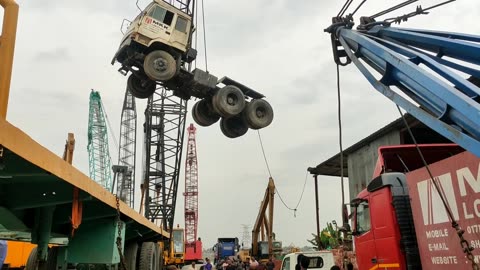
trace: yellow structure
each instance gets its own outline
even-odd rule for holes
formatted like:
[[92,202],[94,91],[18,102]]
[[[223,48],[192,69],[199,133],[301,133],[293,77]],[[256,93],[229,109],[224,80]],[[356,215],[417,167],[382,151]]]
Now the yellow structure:
[[167,249],[164,242],[159,242],[159,247],[163,254],[163,265],[184,265],[185,250],[184,229],[177,226],[177,228],[173,228],[172,232],[172,236],[169,243],[169,248]]
[[5,260],[5,264],[8,265],[9,269],[16,268],[24,268],[26,264],[27,260],[32,249],[36,247],[36,245],[31,243],[23,242],[7,241],[8,248],[7,253],[6,259]]
[[0,0],[0,5],[4,8],[4,12],[2,32],[0,38],[0,109],[0,119],[6,119],[9,93],[11,78],[15,43],[19,6],[14,0]]
[[248,249],[242,249],[238,252],[238,256],[239,256],[241,261],[245,263],[248,263],[249,262],[251,258],[250,254],[250,250]]

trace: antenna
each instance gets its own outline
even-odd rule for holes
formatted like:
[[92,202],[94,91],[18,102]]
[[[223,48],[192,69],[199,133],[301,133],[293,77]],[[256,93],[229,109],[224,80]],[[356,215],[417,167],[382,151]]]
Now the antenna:
[[139,0],[137,0],[136,3],[137,8],[141,11],[143,10],[139,7],[138,3],[139,1]]

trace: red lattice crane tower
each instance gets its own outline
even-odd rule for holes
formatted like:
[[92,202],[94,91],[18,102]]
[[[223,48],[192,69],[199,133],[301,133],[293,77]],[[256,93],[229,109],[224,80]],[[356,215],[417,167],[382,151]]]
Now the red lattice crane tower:
[[185,261],[198,261],[202,259],[202,245],[199,237],[197,240],[198,216],[198,167],[196,147],[196,138],[195,140],[196,129],[192,123],[187,129],[188,133],[188,137],[185,172],[185,190],[184,194],[185,200],[185,209],[184,213],[185,217]]

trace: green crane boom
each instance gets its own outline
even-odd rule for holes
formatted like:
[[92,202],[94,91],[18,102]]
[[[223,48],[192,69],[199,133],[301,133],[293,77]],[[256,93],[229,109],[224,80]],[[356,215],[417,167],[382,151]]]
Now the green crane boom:
[[90,178],[97,182],[108,190],[112,190],[111,163],[108,140],[107,127],[105,119],[105,115],[101,100],[100,93],[92,89],[90,94],[89,111],[88,134],[88,146],[87,146],[89,157],[89,170]]

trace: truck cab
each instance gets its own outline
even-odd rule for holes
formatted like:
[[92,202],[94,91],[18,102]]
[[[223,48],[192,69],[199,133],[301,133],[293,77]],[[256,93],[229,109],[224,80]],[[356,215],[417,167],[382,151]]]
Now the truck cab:
[[221,260],[227,257],[231,257],[232,256],[236,257],[238,254],[240,247],[239,243],[238,238],[234,237],[236,238],[219,238],[217,239],[217,243],[214,245],[213,250],[215,254],[214,260],[214,264],[216,264]]
[[294,270],[297,263],[297,259],[300,254],[302,254],[309,257],[310,261],[308,269],[314,270],[319,269],[324,270],[328,270],[335,265],[334,254],[330,251],[315,251],[313,252],[297,252],[286,254],[283,259],[281,265],[280,270]]
[[184,229],[177,227],[178,228],[173,228],[172,233],[172,237],[168,245],[168,249],[163,246],[164,242],[160,242],[161,248],[163,251],[163,261],[165,265],[184,265],[185,253]]
[[122,65],[119,71],[126,75],[130,70],[131,74],[128,80],[128,85],[134,96],[140,98],[147,98],[154,90],[155,86],[155,82],[165,82],[170,80],[177,75],[184,62],[191,63],[196,57],[196,51],[190,47],[192,28],[192,20],[191,16],[162,0],[155,0],[146,7],[129,25],[122,39],[118,50],[112,60],[112,65],[117,61]]
[[[422,269],[421,257],[419,248],[422,244],[417,241],[417,227],[412,213],[419,209],[412,209],[412,205],[417,201],[412,195],[412,189],[416,188],[418,180],[430,179],[427,174],[420,179],[411,177],[412,173],[425,167],[415,145],[402,145],[397,146],[380,147],[378,151],[378,158],[373,177],[365,189],[361,191],[351,203],[353,215],[353,232],[357,263],[360,270],[371,269],[375,267],[383,269]],[[419,145],[419,147],[427,164],[432,164],[465,151],[456,144]]]

